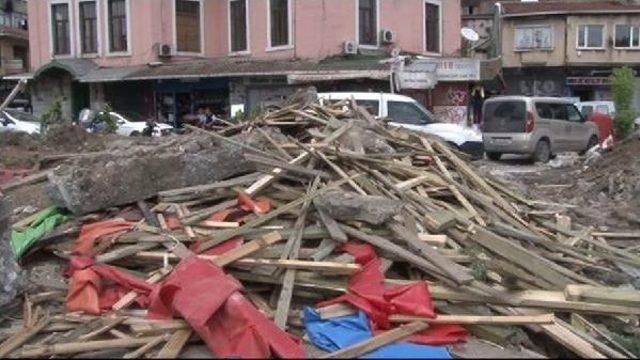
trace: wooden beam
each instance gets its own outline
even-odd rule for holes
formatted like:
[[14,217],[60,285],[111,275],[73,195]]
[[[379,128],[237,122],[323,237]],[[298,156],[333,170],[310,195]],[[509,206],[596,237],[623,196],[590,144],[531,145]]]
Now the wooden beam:
[[30,358],[47,356],[78,353],[99,350],[125,348],[135,348],[146,344],[156,338],[154,337],[144,337],[140,338],[122,339],[93,341],[83,342],[76,342],[47,345],[39,345],[22,351],[20,356]]
[[578,301],[625,306],[636,307],[640,307],[640,291],[607,287],[599,287],[587,285],[573,285],[567,285],[564,293],[567,300],[570,301]]
[[245,244],[238,248],[229,251],[224,254],[217,257],[212,262],[219,267],[223,267],[256,252],[261,249],[269,246],[283,240],[283,237],[277,232],[272,232],[272,233],[265,235],[261,238],[257,239]]
[[183,329],[175,331],[169,339],[165,345],[159,352],[156,357],[160,359],[173,359],[178,358],[182,350],[193,334],[193,330],[190,328],[188,329]]

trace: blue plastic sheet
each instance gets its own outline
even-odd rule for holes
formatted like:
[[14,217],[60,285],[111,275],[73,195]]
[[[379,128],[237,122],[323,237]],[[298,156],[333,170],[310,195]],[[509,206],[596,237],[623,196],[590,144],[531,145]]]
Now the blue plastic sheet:
[[[317,312],[313,309],[309,307],[305,307],[304,312],[305,327],[310,338],[314,345],[323,350],[329,352],[334,352],[374,337],[370,327],[370,321],[365,313],[361,311],[358,314],[330,319],[326,320],[322,320]],[[367,359],[381,358],[390,359],[410,358],[433,359],[449,359],[451,358],[446,347],[438,347],[405,343],[398,343],[385,346],[361,357]]]

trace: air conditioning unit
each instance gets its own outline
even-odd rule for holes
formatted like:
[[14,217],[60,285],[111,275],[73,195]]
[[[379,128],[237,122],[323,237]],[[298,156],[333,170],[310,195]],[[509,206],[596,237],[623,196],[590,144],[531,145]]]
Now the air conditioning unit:
[[357,45],[355,41],[345,41],[343,45],[343,53],[346,55],[357,55],[358,51],[358,49]]
[[391,30],[388,30],[384,29],[386,30],[381,30],[381,39],[382,43],[387,44],[391,44],[396,42],[396,33]]
[[158,56],[162,58],[163,57],[171,57],[173,54],[173,50],[171,45],[169,44],[159,44],[158,49]]

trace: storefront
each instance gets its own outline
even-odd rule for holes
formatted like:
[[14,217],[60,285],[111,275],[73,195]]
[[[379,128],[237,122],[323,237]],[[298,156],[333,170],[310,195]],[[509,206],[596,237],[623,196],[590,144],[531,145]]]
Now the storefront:
[[211,78],[207,79],[193,78],[187,78],[185,79],[157,80],[154,83],[155,99],[155,112],[158,119],[172,124],[177,119],[182,119],[197,114],[200,109],[204,110],[208,108],[216,115],[224,118],[228,118],[229,112],[229,78]]

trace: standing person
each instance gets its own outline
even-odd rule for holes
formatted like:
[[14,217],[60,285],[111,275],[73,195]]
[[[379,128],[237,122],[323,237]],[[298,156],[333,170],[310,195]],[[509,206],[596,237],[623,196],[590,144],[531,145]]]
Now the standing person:
[[482,108],[484,103],[485,97],[484,87],[477,85],[472,89],[471,96],[471,104],[473,119],[473,124],[478,125],[482,122]]

